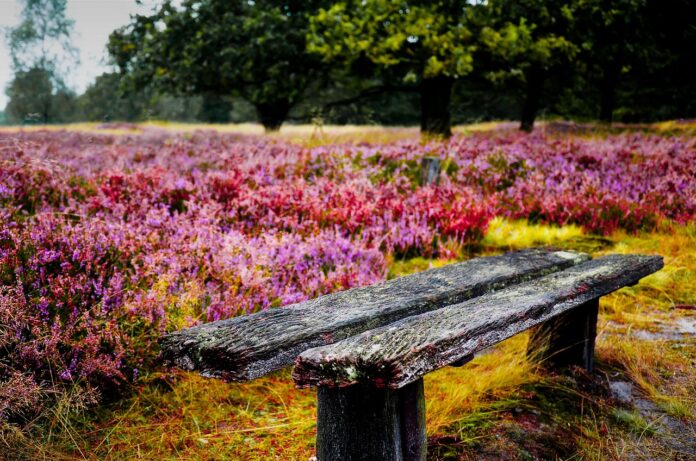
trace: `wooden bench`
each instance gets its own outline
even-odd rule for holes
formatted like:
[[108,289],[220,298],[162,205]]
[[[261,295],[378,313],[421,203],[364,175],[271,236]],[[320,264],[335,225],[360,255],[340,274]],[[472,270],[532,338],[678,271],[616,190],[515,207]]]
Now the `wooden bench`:
[[209,376],[234,381],[249,380],[295,363],[293,378],[299,387],[318,386],[317,460],[424,460],[426,448],[423,375],[447,365],[463,365],[481,350],[534,326],[529,349],[554,366],[579,365],[591,370],[599,298],[662,268],[660,256],[614,255],[592,260],[585,253],[532,249],[462,262],[369,286],[343,291],[286,307],[193,327],[167,335],[162,340],[162,356],[168,363]]

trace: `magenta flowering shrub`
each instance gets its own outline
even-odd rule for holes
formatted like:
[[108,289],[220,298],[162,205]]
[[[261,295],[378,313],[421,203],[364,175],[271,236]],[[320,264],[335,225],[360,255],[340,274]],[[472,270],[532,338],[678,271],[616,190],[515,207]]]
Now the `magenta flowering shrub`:
[[[662,221],[685,223],[696,218],[696,141],[690,138],[629,134],[601,138],[528,135],[513,132],[457,137],[445,143],[402,142],[384,145],[336,145],[308,148],[263,138],[234,136],[205,132],[174,134],[153,130],[141,134],[114,136],[62,132],[0,133],[0,394],[12,383],[24,383],[25,397],[15,399],[17,408],[28,405],[48,384],[75,382],[106,391],[118,388],[154,364],[157,338],[165,331],[301,301],[329,292],[380,281],[386,274],[385,256],[455,256],[461,246],[481,239],[494,215],[558,224],[575,223],[602,235],[620,228],[631,232],[654,227]],[[442,157],[445,170],[439,186],[417,187],[418,165],[424,154]],[[11,408],[0,408],[0,416],[13,414]]]

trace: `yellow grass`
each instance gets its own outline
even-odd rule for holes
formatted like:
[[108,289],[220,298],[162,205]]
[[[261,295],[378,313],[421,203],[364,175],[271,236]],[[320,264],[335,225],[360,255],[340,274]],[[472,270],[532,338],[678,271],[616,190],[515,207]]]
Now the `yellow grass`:
[[[419,129],[415,126],[393,127],[386,128],[380,125],[334,125],[312,124],[284,124],[277,133],[265,133],[263,127],[257,123],[212,124],[162,121],[153,121],[130,123],[113,122],[115,123],[87,122],[53,125],[0,126],[0,132],[39,131],[53,131],[86,132],[113,135],[124,135],[140,133],[148,129],[162,129],[174,132],[191,132],[201,130],[210,130],[223,133],[246,135],[261,135],[296,142],[310,142],[317,145],[353,142],[364,142],[385,143],[408,139],[420,139]],[[643,130],[667,134],[691,134],[696,132],[696,120],[684,121],[672,120],[650,124],[617,124],[616,128]],[[452,126],[453,133],[466,134],[504,129],[516,129],[519,123],[512,121],[493,121]],[[596,127],[598,133],[603,132],[604,127]],[[542,121],[537,124],[542,128],[547,124]]]
[[483,240],[483,245],[501,248],[524,248],[534,246],[555,245],[582,237],[584,233],[581,227],[574,225],[568,225],[563,227],[533,224],[522,221],[518,222],[511,222],[499,217],[495,217],[490,223],[486,234]]

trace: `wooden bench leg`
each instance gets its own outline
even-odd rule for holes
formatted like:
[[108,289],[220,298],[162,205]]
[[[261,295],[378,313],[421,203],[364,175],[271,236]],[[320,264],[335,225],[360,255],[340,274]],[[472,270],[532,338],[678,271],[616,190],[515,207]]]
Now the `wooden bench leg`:
[[528,356],[541,361],[551,368],[561,368],[573,365],[583,366],[588,372],[593,372],[594,351],[598,313],[599,299],[595,299],[573,309],[547,321],[532,329],[528,349]]
[[423,379],[418,380],[398,390],[382,389],[360,385],[355,385],[343,388],[318,388],[317,442],[317,461],[370,461],[374,460],[387,461],[424,461],[427,447],[425,427],[425,403],[423,387]]

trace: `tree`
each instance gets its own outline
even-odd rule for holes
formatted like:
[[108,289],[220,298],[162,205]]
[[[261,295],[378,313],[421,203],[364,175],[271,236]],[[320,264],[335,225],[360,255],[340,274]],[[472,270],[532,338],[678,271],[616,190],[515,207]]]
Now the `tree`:
[[74,22],[65,17],[66,0],[23,0],[20,24],[7,30],[7,39],[15,77],[6,90],[10,100],[6,108],[8,119],[15,122],[64,122],[70,120],[74,114],[75,104],[75,95],[64,85],[61,66],[67,59],[75,58],[76,52],[69,41]]
[[279,129],[289,112],[303,97],[322,67],[319,59],[306,53],[307,17],[315,12],[320,2],[316,0],[275,1],[271,0],[242,1],[238,0],[184,0],[179,7],[167,0],[152,16],[136,16],[131,24],[112,33],[108,48],[115,62],[134,87],[141,88],[152,83],[158,89],[186,94],[202,94],[209,98],[214,95],[218,98],[237,95],[254,105],[260,122],[270,131]]
[[583,24],[582,29],[586,36],[586,44],[583,48],[582,58],[588,62],[591,74],[591,79],[597,82],[599,93],[599,120],[611,124],[616,103],[616,91],[622,74],[628,73],[633,66],[640,65],[648,60],[648,56],[656,51],[652,46],[649,33],[647,33],[646,0],[588,0],[583,6],[582,20]]
[[135,121],[142,117],[150,97],[145,90],[138,93],[122,93],[120,88],[121,76],[116,72],[107,72],[98,76],[79,98],[78,103],[82,118],[89,121]]
[[230,120],[230,113],[232,108],[232,104],[229,98],[213,93],[206,93],[202,95],[201,106],[198,112],[197,117],[198,120],[208,123],[228,123]]
[[34,69],[41,69],[47,71],[54,86],[63,87],[61,66],[66,60],[77,61],[77,52],[72,45],[70,36],[74,25],[72,21],[65,16],[67,0],[22,0],[23,4],[20,24],[13,28],[8,29],[7,38],[12,64],[15,71],[27,72]]
[[7,88],[6,93],[9,99],[6,109],[8,121],[16,123],[35,123],[66,122],[71,120],[75,111],[75,97],[73,93],[65,89],[55,89],[52,80],[52,73],[45,69],[36,67],[25,71],[19,71],[15,73],[15,77]]
[[489,0],[477,19],[482,25],[480,37],[482,49],[489,55],[490,73],[492,79],[511,79],[520,81],[523,86],[523,99],[520,130],[531,131],[539,109],[546,80],[553,74],[559,72],[562,67],[572,64],[580,48],[575,39],[575,13],[581,7],[582,1],[538,0],[522,0],[514,2],[503,0]]
[[52,107],[53,85],[51,79],[51,73],[44,69],[38,68],[34,68],[27,71],[19,71],[15,73],[15,77],[6,90],[9,101],[6,107],[6,111],[8,115],[8,119],[13,122],[40,122],[47,123],[50,119]]
[[321,9],[310,21],[310,32],[308,36],[308,50],[331,63],[342,63],[347,67],[373,65],[391,89],[415,89],[421,95],[421,131],[428,134],[448,137],[451,133],[450,104],[452,87],[455,81],[471,72],[473,65],[474,36],[467,26],[467,11],[475,6],[464,0],[417,1],[409,0],[350,0],[335,4],[327,9]]
[[696,30],[696,26],[693,19],[696,15],[696,3],[692,0],[646,0],[645,14],[636,31],[643,36],[639,63],[633,66],[617,92],[617,114],[622,120],[630,122],[663,120],[673,118],[696,118]]

